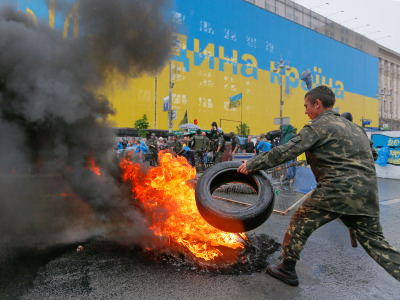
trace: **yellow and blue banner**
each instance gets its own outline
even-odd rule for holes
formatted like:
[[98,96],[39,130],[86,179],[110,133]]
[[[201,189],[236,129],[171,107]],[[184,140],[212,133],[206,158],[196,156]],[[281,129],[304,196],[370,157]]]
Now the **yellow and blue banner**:
[[[236,119],[237,113],[232,107],[240,106],[248,117],[246,123],[251,129],[251,134],[278,129],[273,119],[280,115],[280,87],[282,87],[283,117],[289,117],[292,125],[301,128],[308,120],[307,115],[298,111],[304,111],[304,95],[309,89],[323,84],[332,88],[336,97],[335,108],[340,112],[351,112],[357,125],[363,125],[358,120],[367,119],[372,121],[370,126],[379,127],[379,100],[374,97],[379,87],[379,58],[366,53],[242,0],[174,0],[174,8],[168,13],[173,15],[173,21],[176,28],[176,43],[172,55],[173,80],[175,85],[172,91],[171,109],[176,110],[180,118],[187,112],[194,119],[199,120],[199,127],[206,127],[222,115],[227,119]],[[110,117],[117,127],[132,127],[132,120],[141,118],[146,113],[150,122],[158,125],[158,129],[168,129],[168,114],[158,113],[163,110],[164,101],[155,101],[157,95],[169,95],[170,71],[167,62],[165,67],[137,78],[127,80],[114,76],[100,92],[108,97],[117,113]],[[50,27],[61,30],[66,38],[84,37],[86,30],[81,21],[78,0],[0,0],[0,3],[15,2],[20,10],[29,13],[33,19],[48,22]],[[281,59],[290,61],[290,69],[285,69],[282,73],[275,71],[277,62]],[[227,121],[223,126],[226,132],[235,131],[236,123]],[[242,99],[232,100],[241,91],[246,100],[243,104]],[[179,123],[174,121],[173,130],[179,129]],[[118,82],[126,82],[123,87]]]
[[237,107],[241,105],[242,93],[232,96],[229,97],[230,101],[229,108],[232,108]]

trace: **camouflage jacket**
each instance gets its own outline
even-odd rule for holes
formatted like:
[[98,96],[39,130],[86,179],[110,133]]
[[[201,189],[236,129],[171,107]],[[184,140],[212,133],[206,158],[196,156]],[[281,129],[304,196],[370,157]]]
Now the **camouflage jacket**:
[[286,144],[272,149],[268,152],[255,157],[247,162],[247,167],[249,172],[273,167],[293,159],[305,151],[306,156],[317,182],[317,188],[307,201],[315,207],[338,213],[353,215],[379,216],[379,204],[376,173],[374,161],[378,155],[363,129],[357,125],[341,117],[331,109],[322,113],[310,123],[303,127],[299,134],[293,138]]
[[173,150],[175,153],[179,153],[182,149],[182,144],[179,140],[175,140],[177,141],[173,142]]
[[211,149],[210,139],[207,137],[205,137],[204,142],[204,151],[210,151]]
[[220,147],[221,145],[220,152],[224,152],[225,150],[225,140],[223,136],[220,136],[218,139],[217,144],[216,142],[217,146],[217,150],[219,145]]
[[240,141],[238,137],[236,135],[233,139],[232,137],[232,142],[231,146],[232,145],[231,149],[233,152],[235,148],[238,147],[236,151],[236,152],[241,149]]
[[146,142],[146,146],[148,147],[148,151],[151,153],[158,153],[158,148],[157,141],[155,139],[151,138]]

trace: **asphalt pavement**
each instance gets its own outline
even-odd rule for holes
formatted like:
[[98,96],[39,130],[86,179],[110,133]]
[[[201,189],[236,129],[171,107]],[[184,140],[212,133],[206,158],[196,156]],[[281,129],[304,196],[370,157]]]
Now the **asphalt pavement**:
[[[0,239],[2,246],[0,251],[1,267],[1,299],[198,299],[386,299],[400,299],[400,284],[383,269],[360,247],[352,248],[347,228],[338,221],[333,221],[314,232],[306,246],[297,265],[297,271],[300,281],[299,287],[290,287],[265,274],[265,268],[251,273],[235,274],[219,274],[174,264],[162,259],[155,259],[145,255],[136,248],[121,245],[99,238],[93,238],[63,245],[47,247],[15,248],[9,247],[6,241]],[[400,207],[399,181],[379,179],[381,218],[384,234],[390,244],[400,249],[399,219]],[[261,226],[251,233],[258,235],[265,234],[281,242],[292,213],[285,216],[274,214]],[[277,262],[280,252],[276,250],[264,264]],[[78,245],[83,245],[84,251],[80,252],[76,251]]]

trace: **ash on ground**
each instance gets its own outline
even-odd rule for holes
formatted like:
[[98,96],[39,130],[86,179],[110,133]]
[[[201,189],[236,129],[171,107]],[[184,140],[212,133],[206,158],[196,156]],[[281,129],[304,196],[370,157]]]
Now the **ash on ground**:
[[192,271],[198,273],[209,273],[231,275],[252,274],[252,273],[264,271],[268,265],[268,259],[272,254],[281,249],[281,244],[274,239],[265,234],[251,234],[247,235],[247,241],[244,241],[245,248],[238,255],[231,249],[227,248],[221,249],[224,254],[221,258],[211,261],[205,261],[183,251],[181,253],[157,254],[151,251],[147,254],[150,256],[157,262],[164,263],[174,266],[179,271]]

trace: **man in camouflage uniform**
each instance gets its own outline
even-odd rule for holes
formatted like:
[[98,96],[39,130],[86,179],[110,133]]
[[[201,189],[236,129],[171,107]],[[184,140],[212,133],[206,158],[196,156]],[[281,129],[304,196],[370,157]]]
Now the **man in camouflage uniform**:
[[398,250],[388,244],[383,235],[379,217],[379,204],[376,174],[374,160],[377,154],[366,134],[362,128],[343,118],[332,110],[335,100],[335,94],[326,86],[318,86],[308,92],[305,96],[305,112],[312,120],[298,134],[284,145],[276,147],[271,150],[244,163],[238,168],[238,172],[246,174],[262,169],[268,169],[288,161],[305,152],[318,184],[316,189],[294,214],[283,240],[283,262],[279,265],[272,265],[267,268],[267,273],[276,278],[290,285],[298,285],[298,280],[295,268],[296,261],[300,259],[300,253],[312,232],[327,223],[338,218],[350,229],[367,253],[375,260],[390,274],[396,279],[400,281],[400,254]]
[[208,155],[211,150],[211,148],[210,139],[207,137],[205,132],[203,132],[201,133],[204,138],[203,156],[203,161],[204,165],[203,166],[205,170],[205,165],[208,161]]
[[201,129],[197,129],[196,133],[193,137],[193,145],[192,149],[194,150],[194,158],[196,170],[199,172],[201,170],[203,162],[204,149],[205,141],[204,137],[201,133]]
[[151,158],[150,165],[153,166],[157,166],[158,156],[158,149],[157,140],[155,139],[155,135],[156,134],[152,133],[146,144],[146,145],[148,148],[149,153],[152,154],[152,160]]
[[211,124],[210,139],[210,152],[211,150],[214,158],[218,147],[218,127],[216,122],[215,121]]
[[218,132],[217,149],[215,155],[215,164],[222,162],[223,158],[223,154],[225,150],[225,140],[222,132]]
[[182,143],[178,140],[177,136],[173,136],[172,151],[173,149],[174,155],[177,155],[182,149]]
[[231,143],[231,149],[229,153],[230,159],[232,158],[232,154],[235,154],[238,150],[240,147],[240,143],[239,138],[234,134],[236,133],[232,132],[230,133]]

